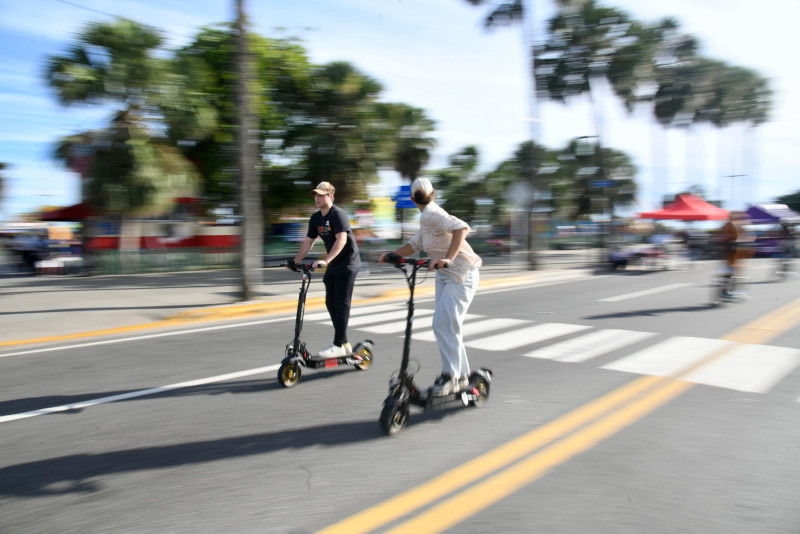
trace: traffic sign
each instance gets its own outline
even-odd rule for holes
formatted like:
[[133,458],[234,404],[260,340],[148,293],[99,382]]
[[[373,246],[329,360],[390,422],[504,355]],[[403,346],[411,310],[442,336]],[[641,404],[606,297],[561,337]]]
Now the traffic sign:
[[411,193],[411,185],[401,185],[398,191],[391,199],[396,202],[396,208],[413,208],[417,205],[410,199]]

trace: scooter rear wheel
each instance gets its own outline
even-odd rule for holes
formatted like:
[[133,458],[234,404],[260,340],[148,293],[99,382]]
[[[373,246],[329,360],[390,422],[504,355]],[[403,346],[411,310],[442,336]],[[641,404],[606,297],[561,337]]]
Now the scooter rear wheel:
[[366,347],[362,347],[356,354],[361,359],[362,363],[354,365],[358,370],[366,370],[370,368],[373,360],[373,356],[370,350]]
[[396,401],[385,403],[380,416],[380,423],[385,434],[390,436],[398,433],[406,427],[409,419],[409,409],[407,404]]
[[490,390],[490,386],[488,381],[484,378],[479,378],[473,386],[478,393],[478,398],[470,402],[473,406],[478,407],[482,406],[489,397]]
[[299,365],[295,362],[286,362],[281,365],[278,371],[278,379],[282,386],[289,388],[294,386],[299,382],[301,375],[301,370]]

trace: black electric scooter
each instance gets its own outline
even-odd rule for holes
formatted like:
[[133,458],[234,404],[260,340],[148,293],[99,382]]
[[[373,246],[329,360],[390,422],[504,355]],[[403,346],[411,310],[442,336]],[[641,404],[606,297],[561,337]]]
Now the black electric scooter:
[[[422,268],[428,268],[430,260],[406,258],[390,253],[385,256],[384,260],[402,271],[408,284],[410,293],[401,366],[390,379],[389,394],[384,402],[380,417],[380,424],[386,435],[393,435],[406,428],[409,418],[411,404],[421,407],[424,411],[462,406],[479,406],[488,399],[493,372],[486,368],[481,368],[471,373],[468,385],[461,391],[444,396],[436,397],[432,395],[432,386],[422,391],[414,383],[414,375],[416,371],[409,371],[409,359],[411,335],[414,312],[414,293],[417,271]],[[411,266],[410,275],[406,267]]]
[[316,358],[307,351],[305,342],[300,339],[303,323],[307,292],[310,286],[311,274],[313,270],[313,264],[299,264],[289,261],[281,267],[287,266],[296,272],[302,273],[302,280],[298,302],[294,337],[291,343],[287,344],[285,350],[285,356],[278,371],[278,379],[282,386],[289,388],[297,384],[301,376],[301,366],[314,369],[325,368],[332,368],[344,365],[352,366],[360,370],[366,370],[371,366],[374,352],[374,343],[371,339],[355,344],[351,355],[336,358],[322,359]]

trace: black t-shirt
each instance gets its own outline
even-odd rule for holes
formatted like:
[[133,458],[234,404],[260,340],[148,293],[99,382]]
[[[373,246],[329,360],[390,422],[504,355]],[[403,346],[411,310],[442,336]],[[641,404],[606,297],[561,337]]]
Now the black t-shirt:
[[347,242],[342,250],[328,265],[327,272],[334,272],[345,269],[356,270],[361,267],[360,257],[356,241],[352,232],[347,214],[335,205],[333,205],[327,215],[323,216],[319,210],[310,217],[307,235],[310,239],[321,238],[327,251],[330,251],[336,239],[336,235],[341,232],[347,232]]

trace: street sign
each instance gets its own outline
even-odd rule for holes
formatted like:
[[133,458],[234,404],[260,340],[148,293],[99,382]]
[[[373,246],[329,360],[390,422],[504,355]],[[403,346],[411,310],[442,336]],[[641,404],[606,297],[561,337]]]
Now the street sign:
[[614,185],[614,180],[595,180],[591,182],[591,186],[597,188],[610,187]]
[[411,193],[411,185],[401,185],[398,191],[391,199],[396,202],[396,208],[413,208],[417,205],[410,199]]

